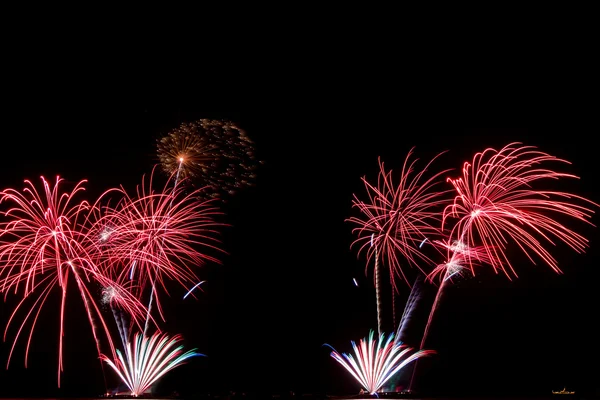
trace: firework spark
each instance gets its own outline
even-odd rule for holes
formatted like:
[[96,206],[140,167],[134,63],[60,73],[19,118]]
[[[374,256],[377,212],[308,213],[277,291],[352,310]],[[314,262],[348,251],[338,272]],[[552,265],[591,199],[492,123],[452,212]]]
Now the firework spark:
[[439,211],[449,202],[445,195],[449,191],[436,191],[440,178],[446,171],[442,171],[427,177],[427,171],[438,156],[434,157],[420,172],[415,172],[415,165],[418,160],[410,160],[412,149],[405,159],[397,184],[392,175],[392,171],[386,171],[383,162],[379,162],[380,170],[377,184],[371,184],[363,177],[368,199],[363,201],[354,196],[353,206],[360,210],[362,216],[349,218],[347,221],[359,226],[352,231],[359,236],[350,246],[359,245],[358,253],[367,251],[367,265],[377,255],[381,262],[389,268],[392,286],[397,290],[396,277],[408,282],[401,265],[400,256],[406,260],[409,265],[419,268],[418,261],[434,264],[432,260],[421,252],[420,247],[426,237],[439,235],[440,231],[436,226],[442,220]]
[[164,171],[170,175],[179,172],[180,178],[199,182],[200,186],[207,186],[211,189],[197,194],[205,196],[223,198],[227,194],[233,194],[242,187],[252,185],[258,163],[254,154],[254,145],[245,132],[230,121],[224,121],[204,119],[195,122],[185,123],[158,141],[158,157]]
[[102,359],[113,369],[130,390],[130,394],[136,397],[148,392],[153,384],[168,372],[181,365],[188,359],[195,356],[204,356],[193,349],[183,353],[183,346],[175,346],[182,339],[180,335],[170,337],[166,334],[155,333],[151,338],[135,333],[133,341],[126,346],[124,356],[117,348],[114,361],[105,355],[101,355]]
[[408,347],[400,342],[395,342],[393,333],[385,340],[385,334],[381,334],[378,340],[374,340],[374,332],[370,331],[368,338],[361,339],[358,347],[354,341],[351,341],[356,359],[350,354],[338,353],[334,348],[330,355],[347,370],[370,394],[374,394],[393,376],[408,364],[413,361],[421,357],[436,353],[431,350],[421,350],[414,352],[412,348]]
[[472,271],[475,266],[491,265],[492,261],[489,257],[490,252],[482,246],[471,247],[463,242],[456,240],[449,244],[446,242],[436,240],[434,244],[440,248],[446,250],[447,254],[447,258],[445,262],[436,266],[427,276],[428,281],[432,281],[437,278],[442,282],[452,278],[454,276],[464,276],[465,271]]

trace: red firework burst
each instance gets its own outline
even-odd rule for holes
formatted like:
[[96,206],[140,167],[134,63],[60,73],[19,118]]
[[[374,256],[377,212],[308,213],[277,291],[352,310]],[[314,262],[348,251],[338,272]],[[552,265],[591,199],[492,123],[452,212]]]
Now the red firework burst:
[[223,252],[218,246],[218,227],[225,225],[214,220],[222,213],[213,204],[213,200],[198,201],[200,189],[187,193],[179,186],[170,187],[170,180],[160,191],[153,188],[154,169],[148,180],[144,178],[135,196],[130,196],[124,188],[109,190],[101,196],[99,203],[116,194],[120,199],[115,207],[102,206],[102,216],[97,218],[89,235],[103,248],[101,264],[105,274],[118,282],[129,280],[137,282],[134,296],[141,298],[143,292],[150,284],[153,288],[151,296],[156,296],[155,287],[159,284],[166,293],[165,280],[175,280],[188,290],[198,283],[198,277],[194,269],[210,261],[218,263],[218,259],[208,253],[212,251]]
[[559,222],[561,215],[591,224],[590,219],[593,211],[584,205],[598,205],[580,196],[565,192],[542,190],[533,187],[540,182],[562,178],[578,178],[574,175],[554,171],[544,166],[550,163],[569,163],[538,150],[532,146],[522,146],[518,143],[511,143],[498,151],[490,148],[475,155],[472,162],[464,164],[462,177],[448,180],[454,187],[456,194],[453,204],[446,207],[443,214],[443,224],[449,218],[458,218],[457,222],[451,230],[450,237],[472,248],[478,245],[487,253],[487,260],[496,272],[502,271],[509,277],[517,275],[505,252],[508,242],[514,242],[533,263],[535,255],[556,272],[561,272],[555,259],[544,246],[548,244],[554,245],[556,241],[563,242],[579,253],[584,251],[587,246],[587,239]]
[[364,202],[354,195],[353,206],[359,208],[361,217],[352,217],[347,220],[359,226],[352,231],[359,236],[350,246],[359,245],[358,253],[366,251],[368,264],[376,256],[391,270],[392,287],[397,288],[395,281],[396,276],[408,282],[401,265],[401,257],[405,259],[409,265],[415,266],[423,271],[418,264],[419,259],[428,264],[435,264],[421,252],[420,247],[424,240],[440,235],[440,230],[436,227],[441,221],[441,210],[449,201],[446,196],[450,191],[436,191],[440,178],[447,170],[427,176],[427,172],[433,162],[439,155],[435,157],[419,172],[414,171],[417,160],[410,160],[413,151],[411,149],[406,158],[397,182],[392,175],[392,171],[386,171],[383,162],[379,161],[380,171],[376,184],[371,184],[363,177],[368,198]]
[[[30,328],[27,340],[25,359],[26,366],[32,336],[40,313],[53,289],[57,287],[61,290],[58,374],[58,386],[63,365],[63,335],[68,283],[74,281],[84,304],[99,354],[101,353],[99,338],[95,322],[96,317],[104,329],[112,352],[114,348],[107,326],[88,286],[96,282],[100,287],[111,286],[121,290],[119,285],[110,281],[94,263],[94,249],[86,239],[85,220],[90,207],[87,201],[77,201],[76,196],[83,190],[85,181],[78,182],[71,192],[63,191],[60,185],[62,180],[58,177],[52,187],[42,176],[43,192],[39,193],[32,182],[25,181],[26,186],[22,192],[12,189],[6,189],[0,192],[0,203],[9,204],[10,208],[2,213],[6,220],[0,222],[0,287],[6,297],[10,291],[23,296],[10,317],[5,330],[4,340],[19,310],[31,303],[16,333],[7,362],[8,367],[17,342],[29,322]],[[131,295],[128,301],[133,302],[138,301]]]

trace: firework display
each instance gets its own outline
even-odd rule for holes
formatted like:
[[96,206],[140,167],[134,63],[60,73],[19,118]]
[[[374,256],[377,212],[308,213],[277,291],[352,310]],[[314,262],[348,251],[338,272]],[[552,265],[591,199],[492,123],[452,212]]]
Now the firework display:
[[[253,143],[240,127],[230,121],[204,119],[182,124],[157,141],[158,162],[132,191],[122,186],[103,191],[93,202],[85,199],[86,179],[72,184],[60,179],[25,180],[23,189],[6,188],[0,191],[0,292],[15,305],[8,313],[3,340],[11,339],[5,365],[9,368],[20,345],[24,347],[25,368],[30,358],[34,332],[42,331],[43,319],[53,306],[58,326],[57,359],[59,388],[68,344],[64,339],[70,321],[89,325],[103,372],[107,364],[127,388],[127,396],[149,395],[160,378],[198,354],[195,349],[184,351],[182,336],[168,333],[167,301],[189,301],[188,297],[199,298],[205,285],[201,272],[207,264],[221,264],[223,216],[219,201],[254,183],[258,164]],[[449,176],[452,170],[434,168],[442,152],[420,167],[412,148],[394,172],[379,158],[377,176],[374,182],[362,176],[363,195],[354,194],[350,203],[356,214],[345,221],[352,225],[351,249],[365,262],[365,275],[372,270],[377,300],[377,332],[372,331],[357,343],[351,342],[353,353],[340,353],[331,347],[331,355],[369,394],[376,395],[402,378],[400,371],[411,363],[414,378],[418,359],[437,353],[424,349],[437,311],[447,287],[460,279],[479,274],[484,269],[511,279],[519,278],[517,266],[522,260],[546,265],[549,274],[562,273],[554,248],[559,245],[582,254],[589,247],[588,239],[567,224],[577,222],[589,226],[597,204],[581,196],[554,188],[564,180],[578,177],[558,170],[569,162],[532,147],[513,142],[498,150],[489,148],[477,153],[457,173],[459,177]],[[392,299],[393,333],[387,337],[383,330],[383,315],[382,276],[388,270]],[[403,280],[411,289],[401,318],[396,325],[395,295],[400,292]],[[428,291],[423,285],[433,285],[428,319],[418,317]],[[412,341],[412,326],[420,322],[419,337],[409,346],[402,341]],[[72,300],[83,304],[79,309],[66,307]],[[411,286],[409,268],[417,275]],[[165,173],[169,178],[155,176],[157,169]]]
[[[561,272],[557,261],[548,250],[547,245],[555,246],[560,241],[580,254],[587,248],[588,242],[584,237],[562,223],[566,219],[577,220],[591,225],[590,219],[597,204],[575,194],[537,187],[547,181],[554,181],[564,178],[576,178],[576,176],[551,169],[552,164],[563,164],[568,162],[539,151],[535,147],[512,143],[498,150],[489,148],[476,154],[471,162],[465,162],[461,178],[447,178],[454,190],[429,194],[430,198],[424,205],[443,204],[445,196],[451,193],[453,197],[439,214],[440,228],[427,235],[417,230],[396,228],[398,215],[405,219],[411,218],[410,209],[399,211],[392,201],[382,202],[384,198],[397,198],[393,193],[410,194],[411,190],[406,190],[404,178],[395,187],[382,171],[377,185],[367,184],[375,194],[368,196],[368,201],[360,202],[355,199],[354,204],[360,204],[363,218],[351,218],[352,222],[360,221],[365,225],[358,231],[364,244],[368,239],[369,230],[373,238],[381,237],[382,245],[373,251],[394,253],[385,257],[391,268],[399,264],[396,256],[401,255],[409,265],[416,262],[415,256],[426,241],[442,254],[446,253],[446,261],[430,269],[420,268],[426,275],[429,281],[440,281],[419,348],[424,347],[434,315],[447,282],[468,272],[474,276],[477,267],[490,266],[495,273],[502,272],[509,278],[518,276],[506,253],[509,246],[520,249],[531,262],[541,261],[557,273]],[[421,224],[429,214],[416,214],[415,219]],[[419,257],[425,267],[431,267],[430,259]],[[424,240],[418,243],[419,233]],[[417,236],[411,236],[411,232],[419,232]],[[386,223],[395,229],[386,228]]]
[[205,198],[211,198],[215,197],[223,199],[228,195],[233,194],[243,187],[251,185],[256,177],[256,169],[259,163],[254,154],[254,145],[244,130],[229,121],[202,119],[194,122],[184,123],[159,140],[157,144],[158,157],[164,171],[169,175],[175,174],[189,182],[196,182],[200,186],[207,186],[210,190],[197,193]]
[[[7,207],[0,222],[0,288],[5,295],[16,294],[21,296],[7,323],[4,338],[20,316],[23,320],[17,325],[7,362],[9,366],[16,345],[20,338],[26,337],[25,366],[27,363],[31,340],[40,314],[55,287],[61,292],[58,355],[58,386],[60,387],[63,366],[65,311],[69,282],[76,286],[83,302],[99,355],[103,344],[108,344],[108,353],[116,357],[116,348],[111,335],[111,330],[102,313],[103,305],[110,308],[123,348],[129,347],[132,328],[144,326],[144,335],[151,322],[157,325],[150,312],[153,297],[161,312],[157,286],[166,291],[166,280],[175,281],[184,286],[187,295],[194,296],[193,289],[199,286],[199,279],[193,268],[218,260],[210,251],[220,252],[216,235],[220,224],[214,221],[219,212],[210,200],[199,200],[197,194],[201,189],[186,194],[176,185],[157,189],[152,186],[152,174],[148,182],[144,179],[135,196],[130,196],[124,188],[107,190],[92,206],[87,200],[80,200],[86,181],[81,181],[70,191],[62,190],[62,180],[58,177],[53,185],[42,177],[43,190],[39,191],[33,183],[27,180],[25,190],[6,189],[0,192],[0,204]],[[150,305],[146,308],[140,300],[149,289]],[[113,207],[109,204],[115,197],[119,198]],[[95,294],[99,288],[102,294],[99,299]]]
[[430,350],[421,350],[415,351],[411,348],[398,341],[394,341],[394,335],[392,334],[386,339],[384,334],[379,335],[378,339],[374,339],[374,332],[370,331],[368,338],[361,339],[358,345],[353,341],[352,346],[355,354],[338,353],[334,348],[330,355],[347,370],[362,386],[368,393],[373,394],[380,390],[385,383],[409,363],[421,357],[433,354],[434,352]]
[[[556,261],[543,244],[553,245],[559,240],[578,252],[583,252],[587,246],[587,239],[559,222],[566,217],[589,223],[595,204],[576,194],[534,188],[535,184],[547,180],[576,177],[570,174],[557,172],[545,166],[549,163],[567,163],[562,160],[542,152],[531,146],[523,146],[518,143],[511,143],[500,150],[488,149],[475,155],[472,162],[464,164],[462,178],[448,179],[454,190],[433,192],[434,179],[448,171],[439,172],[423,183],[418,183],[423,171],[411,180],[412,164],[407,168],[408,157],[405,161],[400,179],[396,185],[380,163],[380,174],[376,185],[363,180],[368,190],[367,200],[353,199],[353,205],[359,208],[361,216],[347,219],[360,226],[352,230],[360,236],[352,245],[361,244],[358,253],[367,249],[367,266],[375,254],[393,271],[401,275],[400,256],[410,265],[423,262],[419,268],[430,280],[439,277],[443,282],[468,270],[475,275],[475,266],[489,265],[496,271],[502,271],[509,277],[517,275],[506,254],[507,247],[511,244],[523,251],[529,259],[535,262],[535,257],[548,265],[556,272],[560,272]],[[448,257],[446,262],[437,264],[421,253],[421,247],[427,241]],[[446,203],[442,212],[434,208]],[[449,227],[451,220],[456,222]]]
[[[223,254],[218,238],[219,228],[226,225],[216,221],[221,214],[215,201],[253,183],[257,164],[253,144],[244,131],[231,122],[204,119],[191,123],[185,123],[158,142],[159,163],[131,195],[123,186],[105,190],[94,203],[83,199],[85,179],[69,190],[63,190],[64,182],[58,176],[54,184],[42,177],[42,190],[29,180],[22,191],[10,188],[0,191],[0,265],[0,290],[6,297],[10,294],[19,297],[6,325],[5,341],[16,324],[7,362],[9,366],[18,340],[25,339],[25,367],[28,359],[32,337],[41,313],[49,304],[53,294],[59,294],[58,384],[60,388],[63,363],[65,319],[72,317],[66,311],[68,286],[75,286],[83,303],[98,353],[118,374],[136,396],[148,391],[158,379],[190,357],[200,354],[193,351],[183,352],[176,345],[182,338],[178,335],[171,337],[161,331],[159,320],[166,321],[161,305],[160,293],[169,294],[168,281],[183,287],[183,299],[197,296],[203,282],[198,275],[198,269],[208,263],[219,263],[218,255]],[[162,168],[169,176],[164,186],[158,187],[153,182],[156,168]],[[115,324],[107,322],[103,315],[109,309]],[[114,327],[121,340],[117,347],[112,337]],[[146,334],[151,325],[156,332]]]
[[[148,179],[143,179],[133,197],[124,188],[112,189],[102,194],[96,204],[92,226],[88,234],[91,240],[95,239],[99,249],[97,261],[105,275],[120,283],[139,299],[149,294],[146,318],[142,333],[137,333],[131,343],[132,325],[122,307],[118,309],[120,293],[107,286],[103,291],[106,301],[111,307],[125,351],[126,362],[117,348],[118,356],[113,363],[108,357],[104,357],[130,389],[132,395],[137,395],[149,390],[152,384],[168,371],[190,356],[198,354],[189,352],[179,357],[175,355],[178,350],[171,353],[172,357],[157,361],[177,339],[169,340],[164,334],[159,338],[160,330],[149,339],[147,333],[151,322],[158,326],[151,314],[152,304],[156,304],[160,317],[165,320],[161,307],[157,287],[168,293],[166,281],[176,281],[187,290],[185,297],[191,294],[201,283],[194,269],[208,262],[220,263],[209,251],[220,252],[217,227],[224,225],[214,220],[220,213],[211,200],[200,200],[198,194],[202,189],[186,192],[177,183],[177,176],[172,183],[170,178],[163,187],[156,189],[153,184],[154,170]],[[108,206],[116,196],[115,206]],[[150,355],[150,351],[156,351],[156,355]]]

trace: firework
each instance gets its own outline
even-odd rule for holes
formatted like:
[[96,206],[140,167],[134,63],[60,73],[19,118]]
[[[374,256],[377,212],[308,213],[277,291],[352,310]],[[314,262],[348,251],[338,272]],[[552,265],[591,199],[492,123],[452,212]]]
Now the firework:
[[[61,180],[58,176],[53,186],[42,177],[43,190],[40,194],[32,182],[25,181],[26,186],[22,192],[12,189],[6,189],[0,192],[0,203],[9,205],[9,209],[1,213],[7,220],[0,222],[0,288],[7,296],[10,291],[23,296],[9,318],[4,335],[5,340],[18,312],[28,304],[32,304],[18,327],[7,361],[8,367],[17,342],[29,322],[30,330],[28,335],[25,356],[26,366],[32,337],[40,313],[53,288],[59,287],[61,294],[60,309],[58,371],[58,386],[63,365],[63,345],[65,310],[67,299],[67,287],[70,281],[75,283],[85,307],[97,348],[100,354],[100,339],[95,320],[99,321],[106,334],[112,353],[114,348],[105,322],[88,286],[94,283],[101,287],[113,286],[118,292],[124,289],[106,277],[93,261],[95,249],[86,239],[84,222],[91,206],[85,201],[76,202],[77,195],[84,190],[84,181],[79,182],[71,192],[61,190]],[[129,307],[138,300],[131,296],[122,302]]]
[[566,217],[582,221],[591,225],[590,219],[593,212],[589,206],[598,206],[583,197],[570,193],[533,188],[536,184],[561,178],[578,178],[573,175],[554,171],[545,166],[550,163],[567,163],[567,161],[548,155],[531,146],[522,146],[518,143],[512,143],[498,151],[490,148],[475,155],[472,162],[464,164],[462,177],[448,180],[454,187],[456,194],[453,204],[446,207],[443,214],[443,224],[450,218],[458,219],[449,236],[472,248],[479,246],[487,253],[487,259],[496,272],[503,272],[509,277],[517,275],[505,252],[508,243],[514,242],[533,263],[536,257],[556,272],[561,272],[556,260],[544,246],[546,244],[555,245],[556,241],[565,243],[580,254],[587,246],[588,241],[582,236],[559,222]]
[[[186,194],[180,186],[169,187],[169,181],[160,191],[153,188],[153,172],[148,179],[144,178],[135,196],[130,196],[124,188],[112,189],[101,196],[99,203],[116,195],[120,199],[115,207],[101,206],[102,214],[97,217],[90,233],[91,237],[101,238],[103,233],[109,228],[108,245],[103,242],[104,249],[102,266],[104,274],[119,283],[127,280],[136,281],[134,294],[138,299],[142,297],[145,290],[150,286],[150,298],[155,300],[162,316],[156,288],[160,287],[168,293],[165,281],[170,280],[176,281],[188,291],[200,281],[194,269],[208,262],[220,262],[210,251],[223,252],[218,247],[217,228],[224,225],[214,220],[220,213],[211,200],[198,201],[197,195],[202,189],[196,190]],[[150,318],[150,308],[153,300],[149,302],[147,322]]]
[[519,143],[511,143],[498,151],[490,148],[475,154],[471,163],[464,163],[462,177],[448,180],[455,189],[454,203],[444,208],[442,226],[452,219],[457,220],[449,234],[451,246],[444,245],[449,250],[448,261],[440,265],[429,275],[430,279],[438,275],[442,280],[433,303],[421,343],[421,349],[425,344],[431,323],[447,281],[453,276],[468,271],[475,275],[475,265],[490,264],[496,273],[503,272],[509,279],[517,274],[507,256],[506,250],[509,243],[514,243],[535,265],[535,258],[546,264],[555,272],[562,273],[556,260],[544,246],[549,244],[553,246],[558,242],[562,242],[580,254],[586,249],[588,242],[584,237],[559,222],[564,218],[578,220],[591,225],[590,218],[594,211],[589,207],[598,205],[580,196],[565,192],[545,190],[534,186],[549,180],[555,181],[561,178],[578,178],[574,175],[558,172],[545,166],[552,163],[563,164],[568,162],[540,151],[532,146],[523,146]]
[[[433,263],[420,249],[427,236],[439,234],[439,229],[434,227],[440,220],[439,209],[447,203],[446,192],[434,191],[439,183],[441,176],[445,171],[427,175],[427,170],[439,155],[435,157],[419,172],[414,171],[417,160],[410,160],[412,149],[404,161],[397,186],[391,172],[386,171],[383,162],[379,161],[380,170],[376,186],[363,179],[369,200],[362,201],[354,194],[353,207],[359,208],[361,217],[352,217],[347,220],[357,226],[352,230],[358,237],[350,246],[359,245],[358,254],[366,250],[367,266],[374,258],[375,268],[374,276],[376,291],[378,326],[378,333],[382,334],[381,307],[381,292],[380,265],[381,261],[390,271],[390,278],[393,295],[397,289],[396,277],[408,282],[401,265],[400,257],[404,258],[409,265],[419,267],[417,261]],[[395,324],[395,313],[393,314]]]
[[544,190],[533,186],[549,180],[555,181],[561,178],[578,178],[573,175],[554,171],[545,166],[550,163],[567,163],[567,161],[548,155],[531,146],[522,146],[518,143],[511,143],[498,151],[490,148],[475,154],[472,162],[464,164],[462,178],[448,179],[455,189],[455,201],[444,209],[442,226],[452,219],[456,221],[450,232],[448,242],[436,242],[447,249],[447,261],[434,269],[429,275],[429,280],[439,276],[441,280],[421,344],[423,348],[433,316],[446,283],[451,277],[469,271],[474,274],[476,265],[489,265],[497,272],[504,272],[508,278],[517,275],[506,254],[507,245],[512,242],[535,264],[535,256],[557,273],[561,272],[555,259],[543,245],[562,242],[578,252],[583,252],[587,246],[587,239],[559,222],[566,218],[576,219],[591,225],[590,218],[594,211],[588,206],[596,204],[580,196],[565,192]]
[[392,334],[385,340],[385,334],[379,335],[379,339],[375,340],[373,331],[370,331],[368,338],[361,339],[358,347],[353,340],[352,345],[356,359],[351,354],[339,353],[333,349],[331,356],[347,370],[361,385],[365,389],[371,394],[375,394],[386,382],[409,363],[421,357],[436,353],[431,350],[425,350],[413,351],[413,349],[401,343],[393,340],[394,335]]
[[368,198],[364,202],[354,195],[353,206],[360,210],[362,216],[349,218],[348,221],[358,226],[352,231],[359,236],[350,246],[359,246],[358,254],[366,250],[367,256],[367,263],[376,258],[390,269],[392,284],[396,290],[395,278],[399,277],[408,282],[402,268],[400,256],[410,265],[419,268],[418,261],[434,264],[427,256],[422,253],[419,246],[426,237],[439,235],[439,230],[436,226],[441,220],[440,209],[449,202],[445,196],[449,191],[435,191],[441,177],[446,171],[442,171],[427,177],[426,173],[437,156],[433,159],[419,172],[414,171],[417,160],[410,160],[412,149],[406,158],[398,180],[393,180],[392,171],[386,171],[383,162],[379,162],[380,170],[377,184],[372,184],[363,178]]
[[113,369],[130,390],[130,394],[136,397],[148,392],[153,384],[168,372],[181,365],[188,359],[195,356],[204,356],[193,349],[183,353],[183,346],[175,346],[181,340],[181,336],[170,337],[166,334],[157,333],[149,338],[136,333],[132,342],[125,347],[124,355],[116,349],[117,356],[114,361],[105,355],[101,355],[102,359]]
[[252,185],[258,163],[254,154],[254,145],[245,132],[230,121],[224,121],[204,119],[195,122],[185,123],[158,141],[158,157],[164,171],[169,175],[178,174],[181,178],[190,181],[197,181],[200,186],[208,186],[210,190],[197,193],[205,197],[215,197],[224,198],[224,195],[233,194],[242,187]]

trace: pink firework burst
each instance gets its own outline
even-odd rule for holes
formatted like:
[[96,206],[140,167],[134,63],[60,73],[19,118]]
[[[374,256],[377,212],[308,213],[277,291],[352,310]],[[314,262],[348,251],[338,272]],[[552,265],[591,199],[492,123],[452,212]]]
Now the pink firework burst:
[[373,184],[363,178],[367,194],[366,200],[360,200],[355,194],[352,206],[360,209],[361,217],[352,217],[347,220],[356,225],[352,232],[359,236],[350,246],[359,245],[358,253],[366,251],[368,264],[374,258],[378,258],[391,272],[392,285],[396,290],[395,276],[407,282],[402,266],[402,258],[410,265],[421,269],[418,262],[422,261],[428,264],[434,264],[430,258],[423,254],[420,248],[423,242],[440,234],[438,226],[441,220],[441,210],[449,201],[447,195],[450,191],[437,191],[436,186],[441,182],[440,178],[447,170],[428,175],[427,173],[433,162],[439,155],[435,157],[421,171],[416,172],[415,165],[418,160],[410,160],[412,149],[407,155],[398,179],[394,179],[391,171],[386,171],[383,162],[379,161],[380,170],[377,183]]
[[[119,285],[111,281],[101,272],[93,261],[95,249],[87,242],[85,223],[90,207],[87,201],[76,201],[78,194],[84,190],[84,181],[78,182],[71,192],[62,190],[60,177],[52,185],[42,176],[43,190],[40,194],[32,182],[25,181],[26,185],[22,192],[12,189],[6,189],[0,192],[0,203],[10,206],[9,210],[1,212],[5,219],[0,222],[0,287],[6,297],[10,291],[23,296],[10,317],[5,330],[4,339],[6,340],[8,332],[20,310],[31,304],[17,330],[7,361],[8,366],[19,337],[23,334],[28,322],[30,326],[25,355],[26,366],[32,336],[40,313],[53,289],[58,287],[61,292],[58,373],[58,386],[63,365],[63,346],[65,307],[67,300],[67,289],[69,282],[74,282],[84,304],[98,350],[100,354],[100,338],[97,331],[95,320],[97,318],[105,332],[112,352],[114,348],[107,326],[88,286],[96,282],[100,287],[113,286],[120,290]],[[132,295],[128,301],[138,301]]]
[[490,148],[475,155],[472,162],[464,164],[462,177],[448,180],[456,191],[455,201],[444,209],[443,224],[450,218],[458,218],[449,236],[470,247],[481,246],[487,254],[487,259],[496,272],[502,271],[509,277],[517,275],[506,254],[507,243],[514,242],[534,264],[536,256],[556,272],[561,272],[555,259],[544,246],[548,244],[553,245],[557,242],[563,242],[580,254],[587,246],[587,239],[559,222],[564,217],[576,219],[591,225],[590,219],[593,212],[589,206],[596,204],[580,196],[565,192],[545,190],[533,186],[545,181],[563,178],[578,178],[574,175],[553,171],[546,164],[568,162],[542,152],[531,146],[522,146],[518,143],[511,143],[498,151]]
[[[118,282],[133,280],[137,282],[135,294],[139,299],[149,284],[152,288],[151,297],[156,296],[155,288],[158,284],[168,293],[165,280],[174,280],[188,290],[199,282],[195,269],[207,262],[220,262],[211,252],[223,252],[218,246],[218,227],[226,225],[215,221],[221,213],[213,204],[213,200],[198,200],[198,193],[201,189],[186,193],[181,186],[169,187],[170,180],[160,191],[153,188],[153,172],[148,180],[144,179],[137,190],[136,196],[130,196],[124,188],[112,189],[101,196],[99,203],[116,193],[120,199],[115,207],[103,206],[103,215],[96,219],[94,227],[90,232],[90,236],[100,242],[103,249],[102,262],[104,273]],[[160,311],[160,303],[156,300]]]

